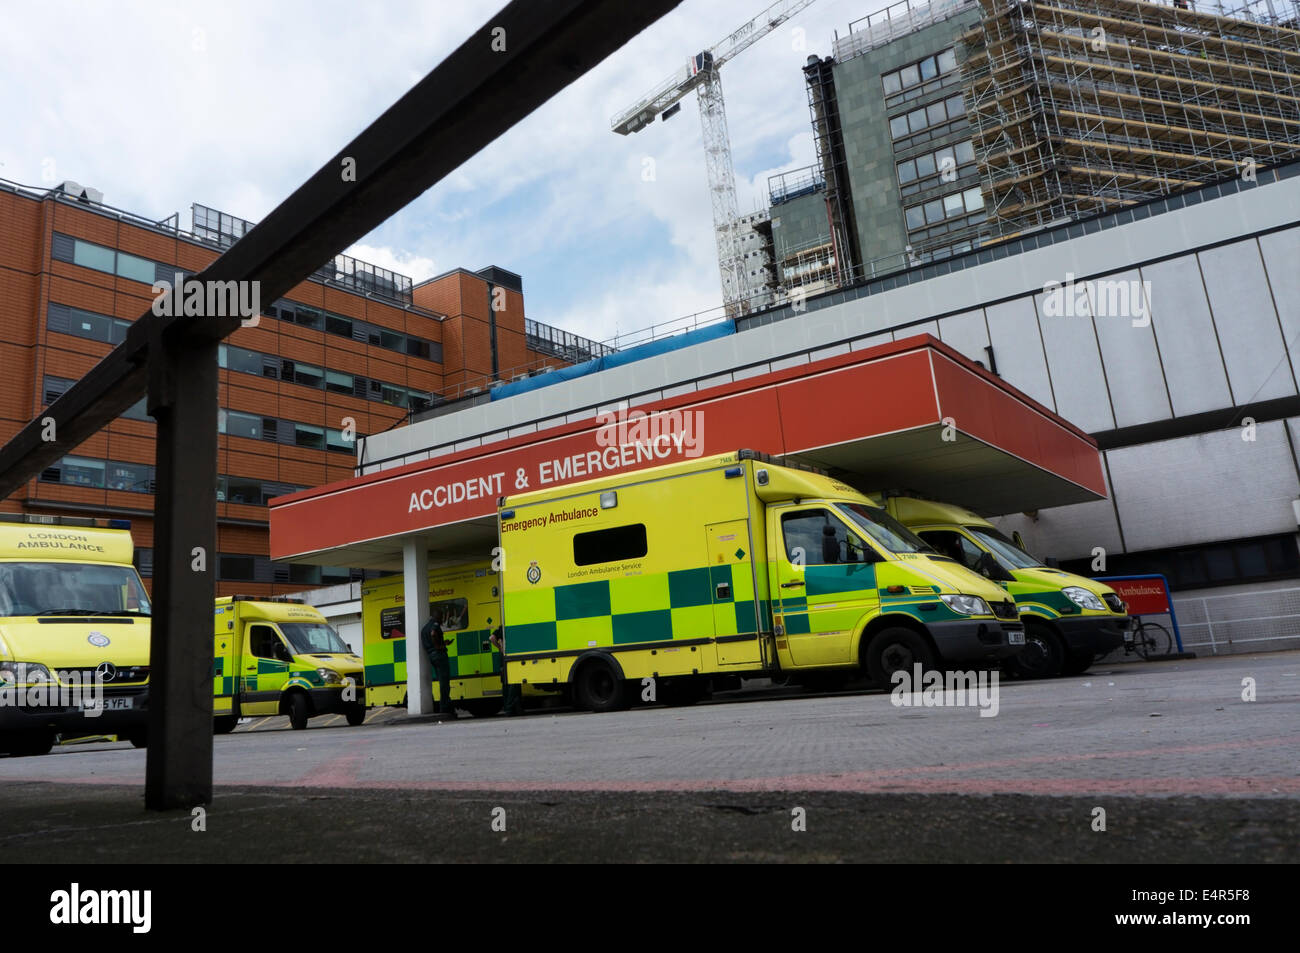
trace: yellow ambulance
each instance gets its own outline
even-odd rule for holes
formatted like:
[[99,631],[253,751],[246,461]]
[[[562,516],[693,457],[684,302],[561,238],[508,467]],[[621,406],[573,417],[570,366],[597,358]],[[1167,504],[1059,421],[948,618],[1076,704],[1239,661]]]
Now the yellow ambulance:
[[889,513],[939,552],[1005,586],[1017,603],[1021,619],[1026,625],[1026,649],[1007,662],[1009,670],[1025,677],[1049,677],[1061,674],[1076,675],[1088,669],[1096,658],[1122,646],[1130,621],[1125,604],[1113,589],[1092,579],[1046,566],[1010,539],[987,520],[959,506],[912,497],[886,495],[882,503]]
[[58,517],[0,515],[0,754],[29,755],[48,753],[58,735],[119,735],[139,747],[146,743],[150,639],[150,599],[132,563],[133,545],[128,522]]
[[287,714],[294,729],[304,729],[312,716],[343,713],[349,725],[361,725],[365,717],[365,695],[362,659],[356,656],[318,610],[297,600],[235,596],[216,599],[214,631],[214,709],[216,733],[231,732],[241,717]]
[[1023,648],[1024,629],[1012,597],[988,579],[938,554],[862,493],[828,476],[776,464],[753,451],[740,451],[504,498],[499,508],[499,540],[506,560],[501,577],[509,681],[565,691],[578,706],[599,712],[621,708],[652,686],[658,701],[689,704],[718,684],[733,684],[738,676],[842,674],[864,669],[877,684],[888,685],[895,672],[946,665],[995,666]]
[[[451,696],[457,707],[475,716],[489,716],[501,710],[500,656],[488,640],[492,631],[501,624],[499,577],[488,562],[433,569],[429,572],[430,614],[440,614],[445,637],[454,641],[448,648]],[[406,702],[407,672],[407,647],[403,579],[399,574],[370,581],[362,586],[363,649],[368,705],[404,706]],[[433,697],[438,700],[441,687],[433,680]],[[419,647],[418,633],[413,633],[409,645]]]

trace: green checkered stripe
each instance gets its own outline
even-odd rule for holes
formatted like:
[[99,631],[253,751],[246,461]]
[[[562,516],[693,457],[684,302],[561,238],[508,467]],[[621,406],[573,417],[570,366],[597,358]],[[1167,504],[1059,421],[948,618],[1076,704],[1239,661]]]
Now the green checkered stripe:
[[[745,634],[758,631],[754,588],[748,563],[738,561],[703,567],[585,582],[548,588],[531,588],[505,592],[506,644],[510,655],[627,646],[649,642]],[[716,598],[717,586],[728,584],[729,596]],[[762,602],[757,611],[765,615],[769,608]]]
[[[499,654],[493,650],[484,651],[481,644],[489,639],[490,630],[485,628],[455,632],[455,644],[448,647],[450,678],[499,676],[500,670]],[[405,639],[392,639],[367,643],[365,650],[365,684],[370,687],[394,684],[405,684],[407,679],[407,652]]]
[[[290,676],[288,663],[265,659],[258,657],[256,673],[236,676],[235,680],[242,683],[242,691],[258,691],[258,681],[260,676],[273,676],[286,678]],[[275,687],[268,682],[266,687],[271,688]]]
[[[815,565],[806,567],[801,575],[805,584],[799,591],[803,595],[781,599],[780,610],[784,615],[784,631],[791,636],[813,632],[811,620],[816,619],[816,631],[836,631],[854,627],[862,613],[862,605],[851,602],[840,609],[839,605],[854,593],[876,589],[876,576],[874,564]],[[769,568],[773,578],[778,578],[774,566]],[[809,609],[818,609],[815,615],[810,616]],[[833,607],[822,610],[823,605]]]
[[235,676],[226,674],[224,670],[225,657],[217,655],[214,659],[214,697],[226,697],[234,695],[235,681]]
[[[854,629],[862,618],[863,604],[853,595],[869,592],[879,597],[880,613],[899,613],[908,615],[923,623],[948,621],[967,618],[952,611],[939,597],[939,586],[915,583],[915,578],[889,563],[869,564],[809,565],[803,572],[804,596],[782,599],[779,605],[784,617],[784,631],[791,635],[812,633],[812,619],[816,619],[816,632]],[[906,592],[891,595],[885,591],[891,585],[904,585]],[[810,616],[809,610],[832,605]],[[769,571],[776,577],[776,566],[770,566]]]

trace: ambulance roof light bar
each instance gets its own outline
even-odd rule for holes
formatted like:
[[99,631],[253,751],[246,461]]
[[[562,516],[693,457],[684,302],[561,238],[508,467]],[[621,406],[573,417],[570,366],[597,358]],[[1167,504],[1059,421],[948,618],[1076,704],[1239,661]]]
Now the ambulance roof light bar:
[[285,596],[260,596],[241,594],[237,594],[232,596],[228,597],[232,603],[237,602],[253,602],[278,603],[300,605],[306,605],[305,600],[293,598]]

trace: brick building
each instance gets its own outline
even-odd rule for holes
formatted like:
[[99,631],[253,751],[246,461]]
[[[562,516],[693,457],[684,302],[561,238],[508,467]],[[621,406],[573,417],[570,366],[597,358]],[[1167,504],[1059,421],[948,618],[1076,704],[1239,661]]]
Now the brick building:
[[[269,558],[266,501],[273,496],[352,476],[358,439],[387,429],[417,411],[565,361],[552,342],[559,338],[595,349],[596,345],[525,319],[521,278],[496,266],[476,272],[457,269],[422,283],[340,255],[277,302],[262,301],[258,323],[237,329],[220,348],[219,471],[215,486],[193,489],[217,494],[218,506],[217,594],[269,595],[361,578],[355,571],[271,565]],[[190,232],[179,228],[179,214],[158,223],[101,203],[99,194],[69,182],[44,192],[0,180],[0,408],[0,442],[9,439],[121,341],[128,327],[153,301],[152,283],[199,272],[253,224],[196,204]],[[130,519],[142,577],[152,577],[154,428],[142,401],[0,504],[0,512]]]

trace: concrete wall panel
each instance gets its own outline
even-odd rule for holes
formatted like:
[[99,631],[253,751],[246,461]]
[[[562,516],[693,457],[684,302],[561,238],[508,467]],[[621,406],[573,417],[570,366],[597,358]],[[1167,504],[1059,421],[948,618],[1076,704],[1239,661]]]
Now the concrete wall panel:
[[986,311],[989,331],[1000,375],[1010,383],[1049,408],[1056,410],[1042,344],[1037,317],[1032,300],[1027,297],[987,307]]
[[1233,406],[1227,380],[1195,255],[1186,255],[1142,268],[1143,281],[1149,282],[1149,309],[1175,414],[1180,416]]
[[1295,531],[1296,525],[1292,504],[1300,489],[1282,421],[1259,423],[1254,441],[1243,440],[1240,427],[1110,451],[1107,456],[1128,552]]
[[[1249,239],[1202,252],[1199,256],[1203,276],[1228,373],[1236,405],[1296,394],[1296,388],[1257,241]],[[1300,270],[1300,260],[1292,258],[1292,271]]]

